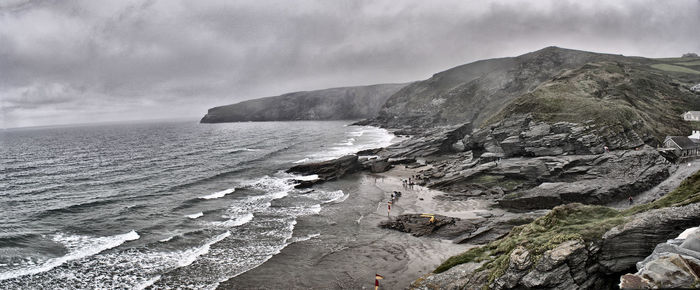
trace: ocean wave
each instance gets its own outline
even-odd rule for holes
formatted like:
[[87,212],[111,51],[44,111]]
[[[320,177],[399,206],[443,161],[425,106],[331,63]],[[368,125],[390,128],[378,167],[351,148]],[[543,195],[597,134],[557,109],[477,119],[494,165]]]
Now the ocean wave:
[[357,137],[364,136],[362,135],[366,132],[364,130],[360,130],[358,131],[354,131],[348,132],[348,135],[351,136]]
[[315,234],[310,234],[306,236],[299,237],[295,237],[290,239],[290,243],[294,243],[298,242],[307,241],[309,240],[320,236],[320,233],[313,233]]
[[390,146],[397,137],[385,129],[366,126],[362,126],[358,131],[348,132],[347,135],[352,136],[341,143],[335,143],[336,147],[331,147],[330,150],[310,155],[313,159],[317,159],[320,161],[328,160],[336,158],[363,150]]
[[147,288],[151,286],[161,278],[160,274],[150,279],[136,285],[132,288],[135,289],[142,290]]
[[235,148],[233,149],[228,151],[229,154],[241,152],[253,152],[260,151],[256,149],[244,148]]
[[241,182],[244,186],[268,192],[287,191],[292,190],[294,186],[291,180],[296,176],[290,174],[289,176],[275,177],[269,176],[267,175],[257,179]]
[[40,265],[32,266],[0,273],[0,281],[48,271],[69,261],[80,259],[95,255],[101,252],[118,246],[126,242],[139,239],[141,237],[133,230],[125,234],[104,237],[70,236],[66,236],[59,234],[54,237],[54,241],[61,243],[68,249],[69,253],[61,257],[49,259]]
[[179,254],[178,267],[182,267],[187,266],[191,264],[200,256],[205,254],[209,252],[211,246],[230,236],[232,232],[227,231],[214,237],[210,239],[201,246],[193,249],[189,249],[184,251]]
[[98,206],[107,205],[113,203],[119,202],[122,200],[117,197],[113,198],[106,198],[102,197],[104,198],[91,201],[50,209],[40,212],[36,213],[36,218],[43,218],[57,214],[70,213],[74,213],[79,212],[85,210],[94,210]]
[[312,181],[320,178],[319,177],[317,174],[312,174],[314,175],[299,176],[294,178],[295,180],[304,181]]
[[199,213],[189,214],[191,215],[187,215],[185,216],[191,219],[196,219],[203,216],[204,215],[203,212],[197,212]]
[[240,216],[224,221],[217,221],[211,222],[212,225],[216,227],[221,227],[230,228],[240,226],[245,224],[253,220],[254,216],[252,213],[247,213],[247,214]]
[[306,197],[312,198],[322,203],[328,203],[337,202],[337,201],[341,202],[347,199],[347,195],[341,190],[331,191],[315,190],[311,192],[304,195]]
[[233,193],[235,190],[235,188],[230,188],[225,190],[216,192],[212,194],[200,197],[198,198],[203,199],[214,199],[223,197],[228,194]]
[[295,218],[301,216],[316,215],[320,213],[322,209],[321,204],[311,204],[313,205],[303,206],[279,207],[272,207],[267,210],[266,213],[274,214],[279,215],[286,215],[291,216]]
[[304,163],[310,161],[310,158],[305,158],[292,162],[295,164]]

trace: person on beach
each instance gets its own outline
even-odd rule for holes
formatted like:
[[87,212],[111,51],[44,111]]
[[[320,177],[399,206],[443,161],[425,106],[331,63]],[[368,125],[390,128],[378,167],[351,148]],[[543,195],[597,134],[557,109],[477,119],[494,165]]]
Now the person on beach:
[[628,199],[629,201],[629,205],[632,205],[633,203],[633,199],[631,195],[630,195]]

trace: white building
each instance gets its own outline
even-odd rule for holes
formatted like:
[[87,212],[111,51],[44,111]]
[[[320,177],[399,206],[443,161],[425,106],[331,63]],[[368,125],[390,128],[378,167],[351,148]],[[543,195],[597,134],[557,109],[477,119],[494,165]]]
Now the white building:
[[700,111],[689,111],[683,114],[683,119],[687,121],[700,121]]
[[691,135],[688,136],[688,138],[692,141],[696,143],[700,143],[700,130],[693,130]]

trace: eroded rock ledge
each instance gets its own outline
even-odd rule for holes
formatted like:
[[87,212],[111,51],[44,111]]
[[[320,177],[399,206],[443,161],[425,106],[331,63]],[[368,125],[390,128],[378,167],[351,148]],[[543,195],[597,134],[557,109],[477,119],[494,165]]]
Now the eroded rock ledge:
[[518,246],[506,254],[506,259],[502,260],[505,264],[501,271],[492,272],[482,269],[484,261],[477,261],[461,264],[439,274],[430,274],[415,281],[412,285],[412,289],[482,289],[486,286],[490,289],[531,288],[570,289],[612,289],[621,273],[634,269],[635,264],[651,253],[653,246],[677,235],[685,229],[700,223],[700,204],[691,204],[684,206],[663,208],[637,214],[626,218],[624,223],[609,230],[599,239],[587,242],[581,239],[565,240],[553,248],[544,252],[541,256],[534,254],[527,248]]

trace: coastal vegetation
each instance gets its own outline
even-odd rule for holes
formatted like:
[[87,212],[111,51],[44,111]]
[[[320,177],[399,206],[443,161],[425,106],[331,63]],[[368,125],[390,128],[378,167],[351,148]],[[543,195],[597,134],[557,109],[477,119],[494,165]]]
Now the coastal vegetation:
[[473,248],[462,254],[449,258],[435,269],[433,273],[442,273],[457,265],[471,262],[483,263],[476,271],[487,271],[490,283],[496,278],[503,275],[509,264],[510,253],[518,246],[524,246],[531,254],[535,263],[541,259],[543,253],[556,247],[565,241],[574,240],[580,240],[588,243],[600,240],[607,231],[630,220],[634,215],[656,209],[687,205],[700,201],[700,172],[697,172],[682,182],[680,186],[662,198],[651,203],[638,205],[625,210],[619,210],[604,206],[584,205],[575,203],[555,207],[547,214],[526,225],[514,227],[510,233],[505,237],[482,246]]

